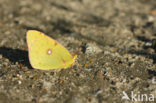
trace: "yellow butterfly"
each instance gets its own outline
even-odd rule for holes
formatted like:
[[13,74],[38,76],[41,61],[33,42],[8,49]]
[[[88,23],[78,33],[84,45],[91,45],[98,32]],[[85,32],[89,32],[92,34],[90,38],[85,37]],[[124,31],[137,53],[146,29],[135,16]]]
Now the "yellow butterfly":
[[38,69],[44,70],[55,69],[67,68],[71,66],[74,63],[77,56],[76,54],[72,55],[68,52],[68,50],[56,41],[48,36],[38,31],[34,30],[28,30],[26,35],[28,48],[29,58],[30,63],[33,68]]

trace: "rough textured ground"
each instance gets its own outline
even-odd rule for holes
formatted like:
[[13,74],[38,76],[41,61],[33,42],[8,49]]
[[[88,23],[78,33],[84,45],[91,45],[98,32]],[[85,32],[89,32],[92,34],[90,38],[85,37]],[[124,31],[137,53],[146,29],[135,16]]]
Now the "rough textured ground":
[[[143,93],[156,95],[156,55],[154,49],[151,47],[152,41],[156,36],[156,4],[155,0],[0,0],[0,103],[130,103],[133,101],[121,100],[123,90],[130,95],[131,91],[142,94]],[[79,64],[74,66],[74,68],[64,69],[57,71],[56,70],[44,71],[32,69],[29,63],[26,40],[26,31],[32,29],[42,31],[55,39],[65,46],[70,52],[76,52],[78,56],[77,60]]]

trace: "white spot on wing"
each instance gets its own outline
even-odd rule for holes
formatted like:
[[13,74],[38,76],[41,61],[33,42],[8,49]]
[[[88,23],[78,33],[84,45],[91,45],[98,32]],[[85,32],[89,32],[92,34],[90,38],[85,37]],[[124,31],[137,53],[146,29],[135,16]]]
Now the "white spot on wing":
[[48,55],[51,55],[52,54],[52,50],[50,49],[48,49],[47,52]]

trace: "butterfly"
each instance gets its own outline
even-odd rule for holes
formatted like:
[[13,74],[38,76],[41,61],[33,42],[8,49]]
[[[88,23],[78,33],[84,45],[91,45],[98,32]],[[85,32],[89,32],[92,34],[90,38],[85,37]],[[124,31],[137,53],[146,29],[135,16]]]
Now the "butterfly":
[[27,43],[28,47],[28,51],[29,59],[31,66],[36,69],[47,70],[52,69],[56,69],[67,68],[74,64],[77,57],[77,55],[75,54],[70,54],[68,50],[63,46],[55,40],[41,32],[36,30],[28,30],[26,34]]

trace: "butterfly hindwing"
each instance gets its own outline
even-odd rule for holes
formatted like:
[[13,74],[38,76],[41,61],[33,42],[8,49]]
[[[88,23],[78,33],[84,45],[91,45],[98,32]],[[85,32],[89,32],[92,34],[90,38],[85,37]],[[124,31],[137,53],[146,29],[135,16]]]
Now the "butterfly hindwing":
[[76,56],[74,57],[69,53],[67,49],[63,47],[63,46],[53,39],[38,31],[33,30],[29,30],[27,33],[27,40],[29,51],[29,59],[31,64],[33,68],[40,69],[45,69],[43,70],[51,69],[66,68],[70,66],[73,63]]

